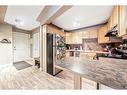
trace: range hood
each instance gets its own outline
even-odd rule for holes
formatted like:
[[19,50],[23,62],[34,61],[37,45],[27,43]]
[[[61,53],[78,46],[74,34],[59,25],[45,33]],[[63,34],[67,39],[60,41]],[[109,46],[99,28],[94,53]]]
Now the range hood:
[[110,30],[109,30],[105,36],[106,37],[116,37],[118,33],[117,25],[116,25]]
[[109,41],[110,43],[121,42],[122,40],[122,38],[121,37],[117,37],[118,32],[117,25],[116,25],[110,30],[109,30],[105,36],[105,37],[109,37]]

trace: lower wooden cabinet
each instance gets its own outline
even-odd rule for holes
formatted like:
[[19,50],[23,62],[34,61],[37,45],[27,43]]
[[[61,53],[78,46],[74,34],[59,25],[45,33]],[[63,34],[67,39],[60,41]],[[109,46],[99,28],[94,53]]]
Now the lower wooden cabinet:
[[102,84],[100,84],[100,90],[116,90],[112,88],[104,85]]
[[85,78],[82,78],[82,89],[87,90],[96,90],[96,82],[90,80]]
[[[88,79],[84,78],[82,78],[82,89],[83,89],[87,90],[85,89],[93,90],[97,90],[97,83]],[[109,87],[102,84],[99,84],[99,90],[116,90],[114,89]]]
[[70,52],[66,51],[66,57],[70,57]]
[[93,60],[93,58],[96,54],[97,53],[91,52],[88,53],[82,52],[81,51],[80,56],[82,59],[89,59]]

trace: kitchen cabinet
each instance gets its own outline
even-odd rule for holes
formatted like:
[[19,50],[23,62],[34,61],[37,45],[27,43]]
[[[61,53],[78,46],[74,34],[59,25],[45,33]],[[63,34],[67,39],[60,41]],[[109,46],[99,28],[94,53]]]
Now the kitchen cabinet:
[[66,39],[66,44],[71,44],[72,42],[72,33],[66,33],[66,37],[65,41]]
[[118,22],[119,20],[118,29],[118,36],[120,37],[126,34],[126,18],[127,20],[126,15],[126,6],[118,6],[119,16]]
[[58,34],[62,36],[63,37],[67,36],[65,35],[66,33],[60,29],[52,25],[48,25],[47,29],[48,27],[48,33],[54,34]]
[[89,38],[97,38],[97,34],[98,30],[96,29],[91,29],[93,30],[88,30],[86,31],[82,30],[74,32],[70,32],[66,33],[66,44],[82,44],[82,39]]
[[82,44],[82,32],[76,32],[72,33],[72,43],[75,44]]
[[89,38],[97,38],[97,29],[94,30],[90,31],[89,32]]
[[90,33],[89,32],[91,31],[83,31],[82,36],[82,38],[86,39],[84,38],[89,38],[90,37]]
[[94,52],[81,52],[80,55],[81,58],[84,59],[93,59],[93,57],[97,54]]
[[71,33],[66,33],[66,44],[82,44],[82,32],[69,32]]
[[112,17],[112,26],[114,26],[118,24],[118,16],[119,18],[118,13],[118,6],[115,6],[113,10]]
[[107,24],[108,26],[108,30],[111,30],[115,25],[119,25],[117,26],[118,28],[118,35],[116,36],[120,37],[126,34],[126,6],[118,5],[120,6],[115,6],[113,9],[112,13],[109,19]]
[[119,15],[118,17],[119,10],[118,12],[118,6],[115,6],[113,9],[112,13],[108,21],[108,25],[107,23],[108,27],[108,30],[111,30],[113,26],[114,27],[116,25],[118,25],[118,19]]
[[70,52],[68,51],[66,51],[66,57],[70,57]]
[[[116,36],[120,37],[126,34],[126,7],[124,6],[115,6],[113,9],[112,13],[109,19],[107,24],[103,26],[99,29],[98,30],[98,43],[108,43],[113,42],[109,40],[109,37],[105,37],[105,34],[110,30],[116,25],[117,25],[118,31],[118,35]],[[118,42],[120,41],[115,41]]]
[[94,30],[83,31],[82,36],[82,38],[85,38],[83,39],[88,38],[97,38],[97,29],[92,29]]
[[108,29],[107,24],[98,29],[98,43],[108,43],[109,41],[109,37],[105,37],[105,36],[108,31]]

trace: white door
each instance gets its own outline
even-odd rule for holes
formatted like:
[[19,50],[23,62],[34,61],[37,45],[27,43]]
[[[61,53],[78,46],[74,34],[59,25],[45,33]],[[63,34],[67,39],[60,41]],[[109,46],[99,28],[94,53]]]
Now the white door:
[[30,34],[15,32],[13,32],[13,49],[14,57],[13,55],[14,62],[23,61],[29,59],[30,59]]
[[38,31],[37,33],[33,34],[33,57],[35,58],[40,56],[40,52],[39,54],[40,48],[40,44],[39,40],[40,36]]

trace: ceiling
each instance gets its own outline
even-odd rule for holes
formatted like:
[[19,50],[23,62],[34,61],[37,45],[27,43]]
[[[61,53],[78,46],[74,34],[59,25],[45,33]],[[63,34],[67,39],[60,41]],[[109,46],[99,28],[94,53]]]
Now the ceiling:
[[85,27],[96,25],[101,24],[107,21],[107,20],[111,14],[113,9],[113,6],[75,6],[73,7],[54,20],[52,23],[57,26],[65,30],[68,30],[69,31]]
[[10,24],[14,25],[18,28],[26,30],[31,30],[39,26],[39,22],[35,20],[37,19],[36,18],[39,16],[40,12],[44,9],[44,6],[8,6],[5,16],[5,17],[4,21]]

